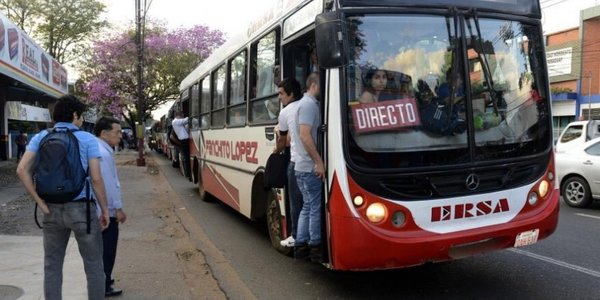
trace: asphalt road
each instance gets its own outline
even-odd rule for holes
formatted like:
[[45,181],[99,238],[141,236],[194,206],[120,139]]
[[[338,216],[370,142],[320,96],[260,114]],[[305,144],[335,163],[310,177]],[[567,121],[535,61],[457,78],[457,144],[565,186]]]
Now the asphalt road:
[[180,176],[164,157],[155,154],[162,169],[172,186],[183,198],[187,208],[215,245],[223,254],[255,296],[260,299],[363,299],[367,298],[378,299],[398,298],[409,299],[511,299],[600,299],[600,205],[587,209],[573,209],[562,203],[558,230],[549,238],[529,247],[500,251],[455,261],[390,271],[362,272],[346,272],[332,271],[313,263],[296,261],[280,254],[270,247],[265,225],[250,221],[220,202],[206,203],[199,200],[196,186]]

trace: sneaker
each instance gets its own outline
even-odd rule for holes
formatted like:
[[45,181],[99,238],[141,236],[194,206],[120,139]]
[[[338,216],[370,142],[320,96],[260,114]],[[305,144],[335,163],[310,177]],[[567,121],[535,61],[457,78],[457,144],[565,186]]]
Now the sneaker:
[[280,241],[281,246],[286,247],[294,247],[295,243],[295,240],[292,235],[284,240]]
[[120,289],[116,289],[118,288],[109,287],[111,288],[106,289],[105,293],[105,297],[113,297],[121,295],[124,292]]

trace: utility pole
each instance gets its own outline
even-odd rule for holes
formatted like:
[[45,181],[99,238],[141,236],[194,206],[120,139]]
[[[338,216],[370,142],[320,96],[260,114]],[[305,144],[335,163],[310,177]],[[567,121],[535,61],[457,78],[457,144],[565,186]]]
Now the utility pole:
[[592,76],[592,72],[590,71],[587,72],[588,80],[588,99],[589,107],[587,120],[591,120],[591,92]]
[[137,70],[138,79],[137,88],[137,105],[138,119],[136,128],[138,140],[138,152],[139,156],[137,160],[137,166],[145,166],[144,151],[144,134],[145,129],[144,120],[144,108],[143,85],[143,44],[142,27],[143,25],[141,0],[135,0],[136,20],[136,40],[135,38],[138,59]]

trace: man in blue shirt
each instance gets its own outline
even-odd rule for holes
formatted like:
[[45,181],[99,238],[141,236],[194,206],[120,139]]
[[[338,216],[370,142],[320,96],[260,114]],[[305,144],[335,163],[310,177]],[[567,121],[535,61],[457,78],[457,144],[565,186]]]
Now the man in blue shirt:
[[[100,153],[96,139],[92,134],[84,131],[77,131],[73,133],[78,141],[81,162],[84,170],[89,170],[86,180],[90,180],[101,209],[101,215],[99,219],[95,218],[88,219],[85,187],[78,196],[73,199],[65,199],[67,203],[48,203],[37,194],[33,179],[33,169],[40,142],[49,132],[44,130],[32,138],[17,168],[17,174],[28,192],[36,202],[44,214],[43,222],[44,266],[44,295],[46,300],[62,299],[62,275],[65,252],[71,232],[73,231],[84,263],[87,280],[88,299],[104,299],[105,293],[105,276],[103,270],[101,231],[108,226],[109,218],[104,185],[101,175],[99,160]],[[83,125],[84,119],[82,115],[86,105],[73,96],[68,95],[60,98],[55,105],[52,114],[53,119],[56,123],[54,128],[78,129]],[[91,233],[87,234],[88,220]]]
[[98,139],[98,144],[101,155],[100,161],[101,171],[104,182],[107,198],[110,221],[108,228],[102,232],[103,240],[103,255],[105,278],[105,293],[106,297],[119,296],[123,290],[112,287],[113,282],[112,273],[114,267],[116,256],[119,231],[118,224],[125,222],[127,217],[122,207],[121,188],[114,158],[114,147],[118,146],[122,136],[120,121],[111,117],[102,117],[96,123],[94,129],[94,133]]
[[317,131],[321,123],[320,107],[318,99],[320,95],[319,73],[311,73],[306,81],[307,91],[299,102],[295,120],[298,127],[298,134],[291,137],[294,142],[297,154],[295,164],[295,174],[298,186],[302,194],[303,203],[298,222],[297,236],[295,242],[294,257],[302,259],[310,256],[311,261],[321,262],[321,207],[323,183],[325,179],[325,168],[324,163],[317,149]]

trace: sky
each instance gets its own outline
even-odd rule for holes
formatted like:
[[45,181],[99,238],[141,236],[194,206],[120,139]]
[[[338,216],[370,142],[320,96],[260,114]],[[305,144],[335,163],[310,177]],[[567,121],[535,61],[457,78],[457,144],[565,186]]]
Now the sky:
[[[246,24],[255,19],[274,4],[278,0],[146,0],[150,5],[147,13],[148,17],[165,21],[170,28],[185,27],[202,24],[223,31],[227,37],[235,36],[238,32],[246,30]],[[544,34],[552,33],[579,26],[579,12],[583,9],[596,5],[600,5],[600,0],[540,0],[543,11],[543,17],[542,21]],[[105,16],[110,23],[117,27],[124,27],[133,22],[135,14],[133,0],[102,0],[107,6],[107,12]],[[168,109],[168,104],[152,114],[158,120]]]
[[[219,29],[224,32],[230,37],[241,30],[245,29],[245,24],[254,19],[274,4],[277,0],[159,0],[146,0],[150,5],[147,13],[147,17],[167,21],[167,25],[171,28],[184,27],[190,27],[194,25],[206,25],[215,29]],[[135,0],[100,0],[107,5],[107,17],[111,23],[121,24],[125,25],[133,21],[135,14]]]

